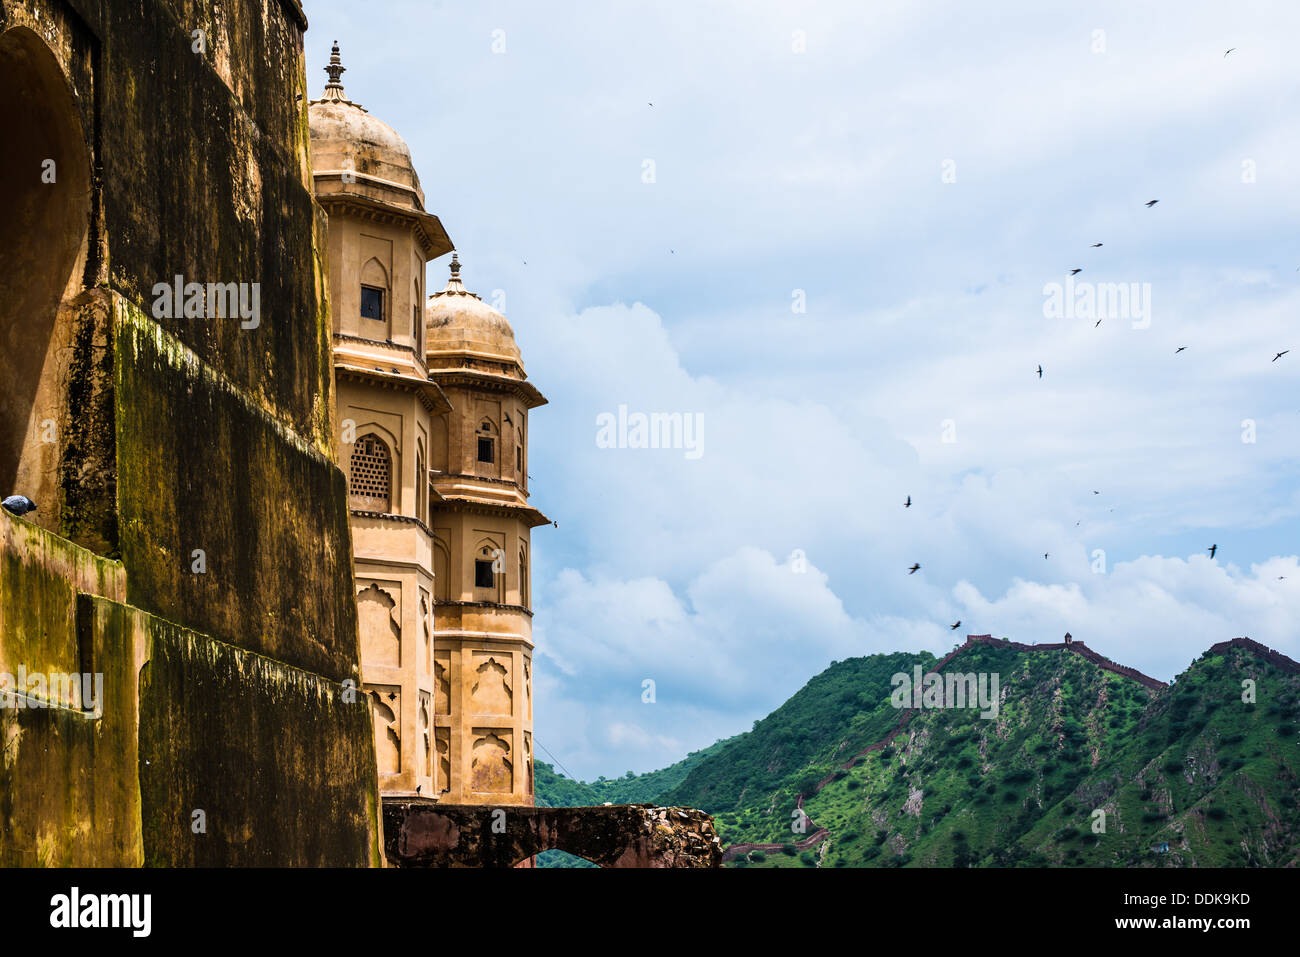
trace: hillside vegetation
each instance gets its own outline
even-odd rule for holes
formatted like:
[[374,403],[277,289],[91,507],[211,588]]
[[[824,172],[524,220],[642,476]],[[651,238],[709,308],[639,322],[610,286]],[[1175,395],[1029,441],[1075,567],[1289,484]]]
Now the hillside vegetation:
[[[585,784],[569,781],[538,762],[538,803],[651,802],[699,807],[712,813],[728,851],[728,867],[1053,866],[1300,866],[1300,740],[1300,665],[1245,639],[1214,646],[1168,686],[1110,662],[1081,645],[1024,646],[982,637],[971,638],[940,663],[929,654],[876,655],[834,663],[752,729],[653,773]],[[894,707],[891,678],[917,666],[944,674],[998,675],[997,716],[982,717],[980,707]]]

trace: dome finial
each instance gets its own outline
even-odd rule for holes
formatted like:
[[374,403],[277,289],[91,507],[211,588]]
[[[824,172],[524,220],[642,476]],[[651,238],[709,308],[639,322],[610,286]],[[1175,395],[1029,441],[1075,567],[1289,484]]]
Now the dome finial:
[[454,294],[472,296],[464,287],[460,278],[460,264],[457,251],[454,251],[450,265],[450,277],[446,286],[441,292],[432,294],[434,297],[447,294]]
[[343,86],[340,81],[342,73],[347,69],[342,66],[338,42],[334,40],[329,65],[323,68],[329,77],[329,82],[326,84],[322,98],[346,102]]

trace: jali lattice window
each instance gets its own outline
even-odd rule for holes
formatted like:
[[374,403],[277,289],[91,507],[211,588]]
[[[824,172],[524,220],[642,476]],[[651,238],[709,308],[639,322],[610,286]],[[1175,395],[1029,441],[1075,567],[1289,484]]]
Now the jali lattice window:
[[391,489],[391,457],[386,444],[377,436],[369,434],[356,439],[352,449],[349,474],[351,506],[360,509],[386,512],[390,511]]

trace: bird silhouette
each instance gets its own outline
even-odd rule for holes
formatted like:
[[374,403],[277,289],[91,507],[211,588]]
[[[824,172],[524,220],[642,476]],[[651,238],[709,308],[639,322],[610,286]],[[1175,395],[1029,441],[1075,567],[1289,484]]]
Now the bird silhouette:
[[961,620],[958,620],[956,623],[950,626],[950,630],[956,630],[961,624]]
[[4,499],[0,504],[6,510],[15,515],[21,516],[37,510],[37,506],[35,502],[23,495],[14,495]]
[[1093,244],[1092,244],[1091,248],[1099,248],[1103,246],[1105,244],[1101,243],[1095,243]]
[[1100,494],[1098,490],[1093,490],[1093,494],[1095,495],[1099,495]]
[[1077,268],[1073,268],[1069,271],[1071,276],[1076,275],[1082,271],[1081,267]]
[[913,574],[922,567],[918,563],[914,563],[909,569],[909,575]]
[[909,494],[905,502],[905,508],[910,507],[912,503],[911,500],[910,494]]
[[1152,207],[1157,204],[1159,200],[1154,199],[1149,201],[1145,204],[1148,208]]
[[422,786],[423,785],[417,785],[416,792],[417,796],[419,796],[421,792]]
[[1186,349],[1188,347],[1182,346],[1177,348],[1175,354],[1177,354]]
[[1045,560],[1048,559],[1049,555],[1049,553],[1045,552],[1044,554],[1044,558]]
[[1037,368],[1037,374],[1040,379],[1043,377],[1043,369],[1040,363]]
[[1098,328],[1102,320],[1104,319],[1101,318],[1100,317],[1094,325],[1094,328]]
[[1238,48],[1230,48],[1225,52],[1224,57],[1225,58],[1232,52],[1233,52]]
[[1217,552],[1217,544],[1213,544],[1208,548],[1209,556],[1213,559]]
[[1275,355],[1271,361],[1275,362],[1284,355],[1286,354],[1291,350],[1285,350],[1280,352]]

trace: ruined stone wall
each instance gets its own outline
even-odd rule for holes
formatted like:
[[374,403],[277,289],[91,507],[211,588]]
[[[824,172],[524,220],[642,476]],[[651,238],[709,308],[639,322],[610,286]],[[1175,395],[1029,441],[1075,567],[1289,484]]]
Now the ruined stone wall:
[[391,867],[477,867],[508,868],[517,866],[546,850],[557,848],[608,868],[719,868],[723,851],[711,817],[696,809],[643,804],[556,808],[474,805],[443,805],[431,800],[390,797],[383,800],[386,857]]

